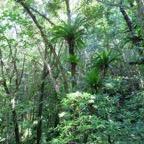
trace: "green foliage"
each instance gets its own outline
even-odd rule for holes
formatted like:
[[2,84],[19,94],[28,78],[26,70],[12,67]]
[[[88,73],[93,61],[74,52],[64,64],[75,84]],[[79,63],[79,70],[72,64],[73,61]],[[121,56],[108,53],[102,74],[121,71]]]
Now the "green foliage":
[[[138,1],[130,0],[124,1],[123,8],[128,16],[132,26],[132,33],[129,29],[126,20],[118,8],[113,6],[119,6],[119,0],[111,1],[113,0],[99,2],[90,0],[86,2],[82,0],[69,1],[71,17],[71,23],[66,22],[67,12],[66,1],[60,0],[23,0],[21,4],[11,0],[0,2],[0,95],[0,143],[15,143],[16,134],[15,132],[16,126],[15,122],[17,121],[21,143],[26,144],[35,144],[41,133],[41,144],[63,144],[67,143],[106,144],[110,143],[119,144],[142,144],[144,140],[144,78],[144,67],[139,65],[139,60],[143,61],[143,59],[139,59],[138,50],[143,51],[144,42],[143,21],[143,15],[141,10],[142,4],[138,5]],[[82,92],[68,93],[64,92],[64,85],[68,86],[68,92],[71,91],[71,80],[76,80],[76,86],[72,91],[81,91]],[[70,71],[70,67],[67,62],[75,64],[75,78],[71,78]],[[38,123],[41,119],[42,131],[37,133]],[[50,67],[46,67],[42,56],[48,62]],[[128,65],[133,61],[138,63],[135,65]],[[51,80],[51,76],[56,84],[55,88]],[[13,116],[13,106],[17,115]],[[32,16],[27,13],[27,9],[31,12]],[[69,47],[69,52],[63,49]],[[117,51],[121,56],[115,55]],[[38,53],[38,47],[42,53]],[[33,7],[37,12],[29,7]],[[90,66],[87,66],[90,60]]]
[[94,92],[98,92],[99,89],[100,91],[100,86],[101,88],[103,81],[104,76],[105,78],[107,68],[109,67],[112,62],[119,60],[119,56],[118,55],[116,56],[111,57],[113,56],[111,56],[112,50],[109,51],[109,52],[105,50],[101,53],[103,54],[97,53],[94,54],[97,55],[93,58],[92,58],[90,66],[88,68],[89,71],[86,74],[86,81],[89,86],[94,90],[96,91]]
[[[77,92],[68,94],[66,98],[62,100],[62,107],[63,111],[59,114],[60,118],[60,124],[57,128],[60,132],[60,136],[52,140],[52,143],[58,143],[56,142],[67,143],[108,143],[112,142],[117,143],[123,143],[128,142],[127,139],[129,139],[129,143],[138,142],[142,142],[144,139],[143,135],[144,129],[142,122],[143,116],[143,109],[141,105],[144,99],[141,97],[144,93],[140,93],[135,96],[133,94],[129,100],[125,100],[125,104],[120,106],[121,95],[116,95],[112,97],[108,95],[99,94],[97,95],[93,95],[86,93]],[[137,117],[137,120],[134,118]]]
[[65,21],[61,21],[61,25],[57,26],[54,26],[52,30],[53,30],[53,34],[54,36],[52,40],[53,41],[59,38],[63,38],[61,39],[66,40],[68,41],[71,40],[76,44],[74,45],[80,46],[78,47],[84,46],[84,42],[82,41],[82,37],[84,33],[84,28],[82,27],[85,22],[85,20],[78,15],[75,19],[73,23],[70,25],[66,22]]
[[99,70],[96,71],[92,70],[86,73],[86,80],[87,86],[90,86],[93,90],[98,91],[98,90],[102,84],[101,77],[99,75]]
[[80,58],[79,60],[78,55],[73,55],[75,56],[71,55],[67,58],[68,63],[69,62],[70,63],[74,62],[72,63],[80,64]]
[[97,68],[101,70],[108,68],[111,63],[115,61],[119,60],[119,56],[118,55],[114,56],[112,56],[112,50],[109,51],[105,50],[101,53],[103,54],[97,53],[99,52],[95,53],[95,57],[93,58],[91,62],[92,62],[92,67],[91,68],[97,69]]

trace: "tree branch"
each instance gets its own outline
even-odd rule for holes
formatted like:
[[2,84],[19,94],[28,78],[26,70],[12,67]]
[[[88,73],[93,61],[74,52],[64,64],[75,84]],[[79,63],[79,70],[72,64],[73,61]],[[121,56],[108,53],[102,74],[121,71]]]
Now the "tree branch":
[[58,57],[55,51],[55,50],[52,45],[48,40],[46,34],[45,34],[43,29],[32,12],[30,10],[26,4],[21,0],[14,0],[19,3],[20,3],[27,12],[32,19],[35,24],[38,28],[40,32],[42,37],[45,44],[46,49],[48,46],[50,49],[53,54],[53,55],[56,60],[57,64],[58,64],[61,71],[61,72],[63,79],[64,83],[65,91],[68,92],[68,87],[67,78],[66,78],[64,70]]
[[17,82],[15,93],[17,91],[21,83],[21,81],[23,77],[24,70],[25,60],[25,54],[24,56],[23,65],[22,66],[22,70],[18,83]]
[[50,65],[45,59],[39,47],[38,46],[38,50],[41,56],[43,61],[46,66],[50,76],[50,78],[52,82],[56,92],[59,93],[59,87],[54,78],[52,73]]
[[2,84],[4,87],[6,93],[9,94],[10,94],[9,88],[8,88],[6,80],[4,73],[4,63],[2,59],[3,59],[2,55],[2,51],[0,47],[0,58],[1,70],[3,81],[2,79]]
[[130,31],[131,32],[133,32],[133,28],[132,23],[124,8],[122,4],[123,2],[121,0],[120,4],[119,8],[120,7],[121,14],[122,13],[127,24]]
[[31,9],[35,12],[37,13],[46,20],[52,25],[55,25],[50,19],[43,14],[42,14],[38,11],[35,9],[31,7],[29,8]]

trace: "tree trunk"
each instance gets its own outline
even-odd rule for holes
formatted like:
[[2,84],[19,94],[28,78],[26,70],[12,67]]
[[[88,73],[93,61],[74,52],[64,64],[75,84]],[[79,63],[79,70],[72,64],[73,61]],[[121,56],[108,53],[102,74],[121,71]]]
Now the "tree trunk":
[[38,112],[38,117],[37,132],[37,144],[41,144],[41,140],[42,130],[42,116],[43,102],[45,87],[45,83],[46,71],[46,67],[45,64],[43,69],[42,76],[42,83],[40,89],[41,94],[40,95],[39,99]]
[[126,22],[130,32],[132,33],[133,32],[133,28],[132,23],[124,8],[122,5],[122,4],[121,2],[120,10]]
[[[128,15],[126,12],[126,11],[122,5],[123,3],[123,1],[121,0],[120,5],[121,3],[120,8],[120,10],[122,14],[123,15],[129,29],[129,31],[131,34],[131,39],[134,44],[136,47],[140,55],[142,55],[142,51],[143,52],[140,48],[140,41],[142,40],[141,36],[136,36],[134,29],[135,31],[135,26],[134,28],[133,24]],[[136,0],[139,1],[141,0]]]
[[7,112],[6,115],[7,126],[6,135],[6,144],[9,144],[9,112]]
[[[45,88],[45,80],[47,73],[47,68],[45,63],[43,61],[44,64],[42,74],[42,81],[40,89],[39,106],[38,104],[38,117],[37,132],[37,144],[41,144],[42,129],[42,117],[43,103]],[[45,47],[44,59],[46,59],[47,53],[47,48]]]
[[13,109],[12,112],[13,119],[15,132],[15,136],[16,144],[20,144],[20,139],[19,128],[17,118],[17,114],[15,109]]
[[[20,139],[19,128],[18,124],[17,115],[15,108],[15,106],[14,108],[11,102],[10,106],[12,110],[12,114],[14,126],[15,136],[16,144],[20,144]],[[0,61],[1,71],[3,79],[3,86],[7,95],[10,96],[11,96],[10,90],[9,89],[7,85],[6,78],[5,80],[4,67],[4,63],[2,59],[3,59],[2,54],[1,48],[0,50]]]
[[72,62],[71,64],[71,68],[72,82],[72,88],[75,88],[76,84],[76,77],[75,79],[76,73],[76,63]]
[[[76,73],[76,65],[78,65],[74,62],[70,62],[71,69],[70,67],[71,75],[72,90],[73,89],[76,87],[76,77],[75,79]],[[75,41],[74,37],[70,37],[66,39],[68,40],[67,41],[69,48],[69,56],[73,56],[74,58],[75,55],[75,51],[74,50],[75,44],[74,46]],[[71,26],[71,13],[70,9],[69,0],[65,0],[67,11],[67,22],[69,26],[70,28]]]

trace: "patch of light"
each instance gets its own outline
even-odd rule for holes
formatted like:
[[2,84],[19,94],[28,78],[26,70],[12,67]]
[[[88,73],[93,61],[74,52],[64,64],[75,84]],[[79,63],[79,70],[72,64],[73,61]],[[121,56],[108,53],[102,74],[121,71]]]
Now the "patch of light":
[[79,0],[71,0],[70,4],[71,2],[72,4],[72,6],[75,7],[75,4],[76,6]]
[[61,118],[65,116],[66,112],[63,112],[59,114],[60,119]]
[[14,97],[11,101],[12,107],[14,110],[15,106],[15,101]]
[[37,3],[42,5],[43,3],[43,1],[41,0],[35,0]]

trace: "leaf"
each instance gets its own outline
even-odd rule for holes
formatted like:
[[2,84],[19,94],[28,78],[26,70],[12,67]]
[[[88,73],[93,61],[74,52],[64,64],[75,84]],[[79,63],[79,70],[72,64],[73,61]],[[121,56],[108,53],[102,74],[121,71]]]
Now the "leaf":
[[69,39],[73,40],[75,44],[77,47],[78,48],[84,46],[84,42],[82,40],[82,36],[84,33],[84,29],[81,28],[81,27],[84,23],[84,19],[83,19],[78,16],[75,19],[74,23],[71,25],[70,25],[64,21],[61,21],[61,25],[56,26],[55,25],[52,29],[54,37],[51,39],[55,40],[58,39],[62,39],[68,41]]
[[114,61],[119,60],[119,55],[113,56],[112,58],[111,54],[112,56],[112,50],[108,51],[105,50],[101,53],[103,54],[98,53],[94,54],[97,55],[91,60],[92,68],[94,68],[98,69],[96,68],[103,69],[103,67],[106,67],[107,68],[111,62],[112,63]]
[[72,56],[74,55],[70,55],[68,59],[67,57],[67,61],[71,63],[74,62],[74,63],[78,63],[79,61],[79,59],[77,55]]

